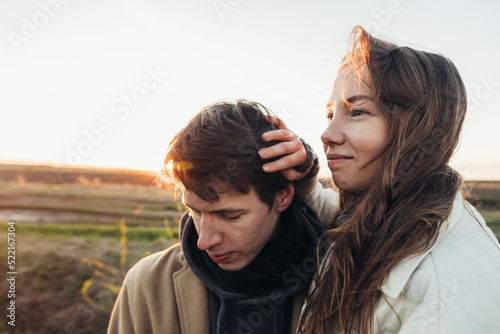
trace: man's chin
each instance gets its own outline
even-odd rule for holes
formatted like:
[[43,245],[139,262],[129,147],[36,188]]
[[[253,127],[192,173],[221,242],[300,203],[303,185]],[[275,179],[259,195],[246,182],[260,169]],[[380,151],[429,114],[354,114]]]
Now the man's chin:
[[246,267],[247,265],[240,262],[230,262],[226,263],[218,263],[219,267],[224,270],[226,271],[230,271],[235,272],[233,271],[238,271]]

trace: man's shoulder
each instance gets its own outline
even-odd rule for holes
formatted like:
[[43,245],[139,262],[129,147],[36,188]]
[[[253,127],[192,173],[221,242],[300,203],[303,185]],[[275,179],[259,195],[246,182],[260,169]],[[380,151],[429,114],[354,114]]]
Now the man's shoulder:
[[110,333],[205,333],[209,333],[208,298],[206,287],[197,278],[185,261],[180,245],[176,244],[167,249],[148,256],[139,261],[128,273],[123,284],[111,318]]
[[133,277],[140,277],[143,281],[147,276],[152,278],[172,274],[177,271],[189,269],[185,260],[179,243],[178,243],[162,251],[149,255],[142,259],[132,267],[127,275],[129,280]]

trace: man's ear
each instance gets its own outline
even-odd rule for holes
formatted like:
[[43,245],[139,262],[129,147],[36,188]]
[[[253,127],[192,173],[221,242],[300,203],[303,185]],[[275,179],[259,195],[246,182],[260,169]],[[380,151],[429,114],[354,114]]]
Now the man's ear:
[[286,210],[288,208],[292,201],[294,196],[294,188],[293,184],[289,184],[285,189],[281,190],[277,193],[276,198],[275,204],[277,212],[282,212]]

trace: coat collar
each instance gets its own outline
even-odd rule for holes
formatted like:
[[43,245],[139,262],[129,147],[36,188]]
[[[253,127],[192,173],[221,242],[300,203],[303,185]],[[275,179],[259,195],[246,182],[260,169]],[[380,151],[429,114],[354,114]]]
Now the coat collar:
[[392,298],[398,298],[413,273],[426,256],[443,240],[448,233],[456,224],[461,216],[464,209],[463,201],[461,193],[459,191],[455,198],[450,215],[448,217],[442,225],[437,238],[433,245],[423,253],[420,254],[414,257],[409,258],[397,266],[392,270],[380,290],[386,295]]
[[182,265],[182,268],[173,274],[174,287],[180,325],[181,329],[181,333],[210,333],[210,324],[208,302],[208,295],[206,287],[203,284],[194,274],[190,269],[187,264],[181,252],[179,256],[179,261]]

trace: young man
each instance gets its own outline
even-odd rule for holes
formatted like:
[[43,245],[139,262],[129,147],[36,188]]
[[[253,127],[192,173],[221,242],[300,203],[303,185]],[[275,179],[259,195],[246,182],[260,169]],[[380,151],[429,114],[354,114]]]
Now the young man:
[[[277,128],[265,120],[266,109],[258,103],[244,101],[218,103],[207,107],[200,112],[172,139],[165,161],[165,176],[183,189],[183,202],[189,210],[180,221],[180,243],[143,259],[128,272],[111,317],[108,333],[286,333],[294,333],[302,304],[309,284],[316,270],[316,244],[321,231],[318,219],[314,213],[295,193],[293,185],[280,172],[264,173],[262,165],[277,159],[264,160],[259,157],[259,150],[275,145],[276,141],[265,142],[262,138],[263,133]],[[309,167],[311,159],[304,164]],[[318,173],[315,168],[311,175]]]

